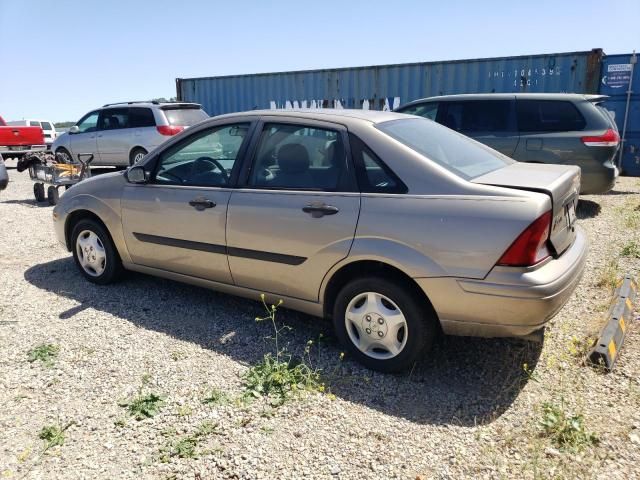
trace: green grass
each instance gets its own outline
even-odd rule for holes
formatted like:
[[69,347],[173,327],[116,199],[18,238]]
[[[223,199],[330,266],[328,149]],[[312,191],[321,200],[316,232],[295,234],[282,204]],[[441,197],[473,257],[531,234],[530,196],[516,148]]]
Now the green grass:
[[293,395],[302,391],[323,391],[324,387],[317,372],[304,363],[293,363],[291,359],[285,360],[274,357],[269,353],[264,356],[262,361],[248,370],[243,377],[245,390],[247,394],[257,398],[263,396],[272,398],[274,404],[282,404]]
[[165,398],[154,393],[150,393],[145,395],[140,394],[129,402],[121,402],[119,405],[126,408],[130,415],[134,417],[137,420],[142,420],[147,418],[151,418],[157,414],[165,404]]
[[539,422],[543,435],[551,439],[556,446],[565,450],[578,451],[587,446],[595,445],[599,442],[595,434],[587,431],[584,423],[584,419],[582,415],[568,415],[561,406],[550,403],[544,403],[542,406],[542,418]]
[[636,258],[640,258],[640,246],[636,241],[631,241],[622,248],[621,252],[621,256],[626,257]]
[[[217,432],[218,424],[207,421],[204,421],[192,434],[177,438],[170,438],[165,445],[160,450],[160,458],[161,462],[166,463],[173,457],[193,459],[199,457],[198,447],[201,441],[207,437]],[[175,431],[171,432],[167,432],[165,436],[174,437]]]
[[614,258],[609,260],[602,269],[597,280],[596,285],[598,287],[612,289],[614,289],[617,283],[619,271],[618,259]]
[[39,434],[39,438],[45,441],[47,446],[47,449],[55,446],[59,446],[63,445],[65,439],[64,430],[58,425],[50,425],[42,428],[41,432]]
[[59,346],[52,344],[42,344],[28,351],[28,361],[32,363],[38,361],[42,362],[45,366],[52,367],[56,358],[57,358],[59,351]]
[[216,388],[212,388],[205,396],[202,400],[202,404],[213,405],[221,405],[229,403],[230,399],[228,395],[224,392]]

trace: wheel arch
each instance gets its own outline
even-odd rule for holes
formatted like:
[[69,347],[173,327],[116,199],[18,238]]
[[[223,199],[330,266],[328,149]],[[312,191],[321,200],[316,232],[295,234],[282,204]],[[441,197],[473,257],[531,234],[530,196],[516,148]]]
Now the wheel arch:
[[328,278],[321,293],[321,298],[323,305],[323,313],[326,318],[331,318],[337,296],[340,291],[347,283],[356,278],[370,276],[376,276],[398,282],[406,285],[415,296],[423,301],[426,306],[438,321],[438,326],[440,323],[437,314],[428,296],[419,286],[413,278],[399,268],[383,261],[375,260],[357,260],[341,266]]
[[71,236],[74,226],[80,221],[86,219],[94,220],[100,224],[111,237],[111,234],[105,222],[95,213],[89,210],[80,209],[72,212],[67,216],[64,229],[66,246],[68,251],[71,251],[72,247],[71,242]]

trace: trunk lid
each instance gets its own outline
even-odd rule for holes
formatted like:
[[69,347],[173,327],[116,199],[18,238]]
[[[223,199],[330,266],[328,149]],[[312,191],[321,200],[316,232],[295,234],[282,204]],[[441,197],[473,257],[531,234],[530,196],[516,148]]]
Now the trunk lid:
[[546,193],[551,199],[553,209],[550,236],[550,243],[558,256],[573,243],[576,235],[574,225],[576,218],[576,211],[580,187],[580,169],[576,166],[541,164],[515,163],[506,167],[491,172],[471,180],[474,183]]

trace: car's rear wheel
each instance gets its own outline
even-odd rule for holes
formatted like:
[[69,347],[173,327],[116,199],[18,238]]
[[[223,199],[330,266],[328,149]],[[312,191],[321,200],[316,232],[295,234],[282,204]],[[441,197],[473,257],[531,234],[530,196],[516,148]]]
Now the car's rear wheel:
[[148,152],[144,149],[140,147],[136,148],[131,152],[129,161],[130,165],[134,165],[134,164],[139,162]]
[[91,219],[80,220],[73,228],[72,235],[73,256],[76,264],[86,279],[93,283],[104,285],[114,281],[122,274],[122,262],[109,234],[101,224]]
[[74,163],[73,158],[68,150],[64,148],[60,148],[56,150],[55,154],[62,162],[67,163]]
[[394,372],[410,368],[430,346],[436,333],[436,318],[426,299],[421,298],[403,285],[376,277],[369,277],[354,280],[345,285],[337,296],[334,308],[333,321],[338,338],[352,356],[369,368],[385,372]]

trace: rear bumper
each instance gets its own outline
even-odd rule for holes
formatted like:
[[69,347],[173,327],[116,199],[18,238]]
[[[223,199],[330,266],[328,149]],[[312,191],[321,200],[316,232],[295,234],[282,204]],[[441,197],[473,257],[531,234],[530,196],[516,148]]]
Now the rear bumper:
[[570,297],[580,280],[587,257],[588,245],[585,233],[577,226],[577,235],[573,244],[560,258],[548,260],[538,267],[526,269],[507,267],[495,267],[484,280],[475,280],[455,278],[421,278],[415,280],[428,296],[439,317],[444,333],[454,335],[486,337],[514,337],[525,336],[541,328],[557,313]]
[[603,194],[608,192],[614,188],[616,180],[619,174],[617,167],[610,162],[606,162],[605,164],[601,165],[596,169],[586,168],[582,168],[581,185],[581,195],[592,194]]
[[4,157],[9,158],[20,155],[37,152],[41,152],[47,149],[47,145],[34,145],[30,146],[19,147],[9,146],[0,146],[0,154]]

